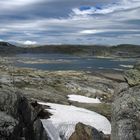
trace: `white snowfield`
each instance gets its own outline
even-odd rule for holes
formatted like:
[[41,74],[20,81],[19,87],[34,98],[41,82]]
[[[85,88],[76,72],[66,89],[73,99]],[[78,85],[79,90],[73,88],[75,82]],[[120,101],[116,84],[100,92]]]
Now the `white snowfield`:
[[68,95],[69,100],[72,101],[76,101],[82,103],[101,103],[101,101],[97,98],[91,98],[79,95]]
[[79,122],[81,122],[87,125],[89,125],[95,128],[100,131],[104,132],[106,134],[110,134],[111,132],[111,125],[109,121],[103,116],[95,112],[89,111],[89,110],[73,106],[63,105],[58,104],[48,103],[39,102],[39,104],[50,106],[51,109],[47,109],[49,112],[53,114],[50,118],[46,120],[42,120],[44,127],[47,131],[48,132],[51,139],[52,140],[61,140],[60,136],[68,140],[70,136],[71,136],[75,129],[75,125]]

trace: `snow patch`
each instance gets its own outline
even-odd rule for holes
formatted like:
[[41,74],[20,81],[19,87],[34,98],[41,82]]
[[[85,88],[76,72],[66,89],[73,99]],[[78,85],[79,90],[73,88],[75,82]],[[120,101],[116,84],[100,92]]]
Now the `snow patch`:
[[[47,132],[48,136],[51,140],[61,140],[60,135],[59,137],[59,133],[55,127],[50,120],[41,120],[43,125],[43,126]],[[46,124],[47,124],[47,125],[46,126]]]
[[[111,125],[109,121],[103,116],[95,112],[90,111],[86,109],[81,108],[73,106],[64,105],[49,103],[38,102],[40,103],[38,104],[50,106],[52,108],[50,109],[45,109],[47,110],[52,114],[51,118],[50,118],[46,120],[42,120],[45,129],[46,127],[48,128],[45,130],[52,129],[52,127],[48,127],[48,121],[50,121],[52,122],[52,126],[54,126],[55,130],[59,131],[54,133],[56,133],[60,134],[59,135],[67,140],[71,136],[75,129],[75,125],[79,122],[81,122],[87,125],[89,125],[106,134],[110,134],[111,132]],[[48,131],[50,132],[52,130]]]
[[97,98],[91,98],[79,95],[68,95],[70,101],[76,101],[82,103],[101,103],[99,99]]
[[123,69],[115,68],[112,69],[118,71],[123,71]]
[[133,68],[133,65],[122,65],[124,64],[120,65],[121,67],[128,68]]

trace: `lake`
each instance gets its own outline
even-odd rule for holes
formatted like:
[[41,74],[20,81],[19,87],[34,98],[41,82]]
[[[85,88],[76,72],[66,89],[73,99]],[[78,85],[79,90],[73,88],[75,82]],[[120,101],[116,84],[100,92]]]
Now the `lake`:
[[[102,69],[111,70],[117,70],[119,71],[130,68],[136,63],[136,59],[120,59],[105,58],[87,57],[80,57],[71,55],[59,54],[19,54],[21,55],[17,55],[16,58],[17,60],[21,60],[23,61],[18,61],[14,64],[19,67],[23,67],[34,68],[44,70],[82,70],[89,71]],[[50,61],[49,63],[46,63],[44,62],[45,60]],[[40,60],[43,62],[39,63],[38,64],[38,60]],[[35,62],[36,63],[31,63],[31,62]],[[25,62],[28,61],[28,63]],[[52,62],[53,60],[53,63],[50,63]],[[56,60],[56,64],[55,62]]]

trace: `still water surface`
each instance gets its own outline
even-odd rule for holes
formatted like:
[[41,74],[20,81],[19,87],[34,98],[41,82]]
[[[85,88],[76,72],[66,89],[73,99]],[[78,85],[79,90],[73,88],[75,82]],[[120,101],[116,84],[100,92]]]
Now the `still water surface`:
[[[21,54],[16,56],[16,58],[20,60],[32,62],[37,62],[35,63],[30,63],[16,62],[16,66],[24,67],[33,68],[44,70],[86,70],[86,71],[103,69],[112,70],[121,70],[130,68],[130,67],[136,63],[136,60],[134,59],[117,60],[109,58],[108,59],[104,58],[86,57],[79,57],[70,55],[60,54]],[[44,60],[48,60],[53,61],[52,63],[43,63]],[[37,63],[38,60],[42,60],[42,63]],[[62,62],[60,63],[54,63],[55,60],[56,61]]]

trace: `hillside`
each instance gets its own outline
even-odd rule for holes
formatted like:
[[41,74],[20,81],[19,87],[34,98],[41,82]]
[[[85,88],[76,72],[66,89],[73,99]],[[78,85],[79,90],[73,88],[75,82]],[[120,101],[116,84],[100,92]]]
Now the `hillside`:
[[57,53],[68,54],[84,56],[101,56],[108,57],[112,56],[123,57],[140,57],[140,45],[128,45],[126,44],[114,46],[110,46],[92,45],[48,45],[33,47],[18,47],[13,45],[6,42],[0,42],[0,54],[10,54],[27,53]]
[[0,42],[0,55],[13,54],[20,53],[24,52],[22,51],[24,50],[18,47],[16,47],[16,46],[6,42]]

